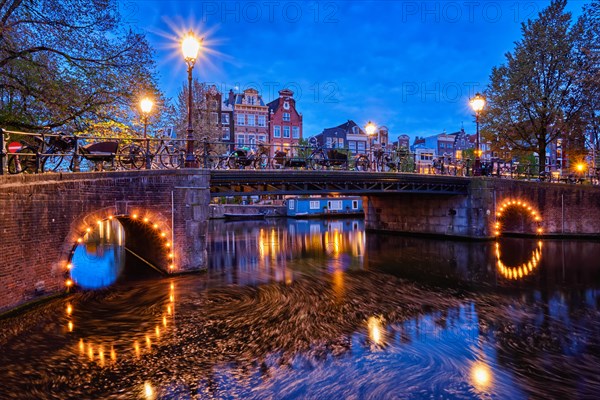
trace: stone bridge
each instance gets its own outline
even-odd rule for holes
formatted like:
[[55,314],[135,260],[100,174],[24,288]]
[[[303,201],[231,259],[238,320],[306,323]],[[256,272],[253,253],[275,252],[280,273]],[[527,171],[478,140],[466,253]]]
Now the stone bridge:
[[463,178],[405,174],[395,174],[336,171],[216,171],[183,169],[165,170],[0,176],[0,282],[4,289],[0,293],[0,312],[41,297],[66,290],[69,284],[69,262],[75,247],[88,230],[92,230],[102,221],[115,218],[121,221],[125,229],[125,246],[167,273],[176,273],[206,268],[206,230],[210,198],[224,195],[351,194],[364,196],[367,229],[414,234],[424,234],[475,239],[490,239],[501,232],[553,235],[582,235],[600,238],[600,188],[592,186],[513,181],[494,178]]

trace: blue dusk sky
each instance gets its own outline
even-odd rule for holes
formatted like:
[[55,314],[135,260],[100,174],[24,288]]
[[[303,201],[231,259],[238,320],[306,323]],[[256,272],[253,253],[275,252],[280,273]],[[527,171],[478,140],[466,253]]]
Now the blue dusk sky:
[[[231,89],[257,88],[266,102],[273,100],[285,86],[294,91],[298,109],[304,117],[304,136],[308,137],[352,119],[362,126],[370,121],[389,127],[390,141],[402,133],[412,137],[458,131],[463,124],[467,133],[475,132],[474,118],[468,104],[469,98],[486,87],[492,67],[504,63],[506,52],[513,51],[515,41],[521,40],[521,23],[536,16],[550,1],[488,0],[440,1],[201,1],[121,0],[123,19],[137,30],[145,32],[156,53],[155,57],[160,74],[159,87],[167,96],[174,99],[186,80],[186,69],[179,47],[179,38],[190,29],[205,39],[202,54],[194,69],[194,76],[203,81],[214,83],[225,94]],[[571,0],[567,9],[578,17],[585,2]]]

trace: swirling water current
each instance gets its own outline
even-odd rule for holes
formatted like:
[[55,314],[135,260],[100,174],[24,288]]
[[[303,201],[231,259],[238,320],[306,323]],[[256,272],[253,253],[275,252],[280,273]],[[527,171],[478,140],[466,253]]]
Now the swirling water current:
[[[542,240],[507,238],[494,242],[469,242],[406,237],[364,231],[362,220],[280,220],[248,222],[210,221],[208,236],[208,272],[168,277],[124,275],[108,288],[79,292],[47,302],[21,314],[0,320],[0,399],[205,399],[454,399],[599,398],[600,387],[600,243],[591,241]],[[94,274],[83,273],[87,280]]]

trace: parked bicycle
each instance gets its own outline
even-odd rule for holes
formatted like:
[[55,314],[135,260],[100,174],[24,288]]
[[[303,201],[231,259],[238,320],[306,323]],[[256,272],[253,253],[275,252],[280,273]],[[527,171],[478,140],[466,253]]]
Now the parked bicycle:
[[250,166],[255,169],[266,169],[269,165],[269,150],[263,143],[259,143],[257,150],[247,147],[242,147],[234,150],[228,155],[226,165],[231,169],[243,169]]
[[328,149],[323,146],[319,146],[315,141],[310,141],[313,146],[313,150],[308,159],[308,163],[313,170],[321,170],[327,168],[350,169],[354,169],[358,171],[367,171],[369,168],[369,159],[365,155],[359,154],[353,157],[348,155],[348,152],[344,150],[341,151],[335,148],[330,148]]
[[295,156],[289,155],[286,150],[277,150],[271,160],[271,168],[275,169],[298,168],[307,168],[307,160],[305,156],[299,155]]

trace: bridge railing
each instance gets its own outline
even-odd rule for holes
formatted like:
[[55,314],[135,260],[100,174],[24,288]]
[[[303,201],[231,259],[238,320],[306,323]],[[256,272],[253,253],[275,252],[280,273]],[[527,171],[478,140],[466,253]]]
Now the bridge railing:
[[[186,157],[187,140],[164,137],[115,136],[69,135],[51,132],[32,133],[6,130],[0,130],[0,174],[55,172],[142,169],[172,169],[183,168]],[[266,144],[255,141],[244,143],[215,141],[204,138],[199,140],[194,139],[194,155],[199,167],[211,169],[271,169],[342,170],[413,173],[458,176],[473,176],[473,162],[469,159],[455,159],[451,157],[428,158],[393,146],[383,146],[367,148],[343,148],[328,144],[315,143],[296,145],[285,143]],[[506,179],[518,179],[566,183],[600,183],[600,170],[589,169],[580,173],[547,172],[540,174],[538,165],[493,159],[482,161],[481,175]]]

